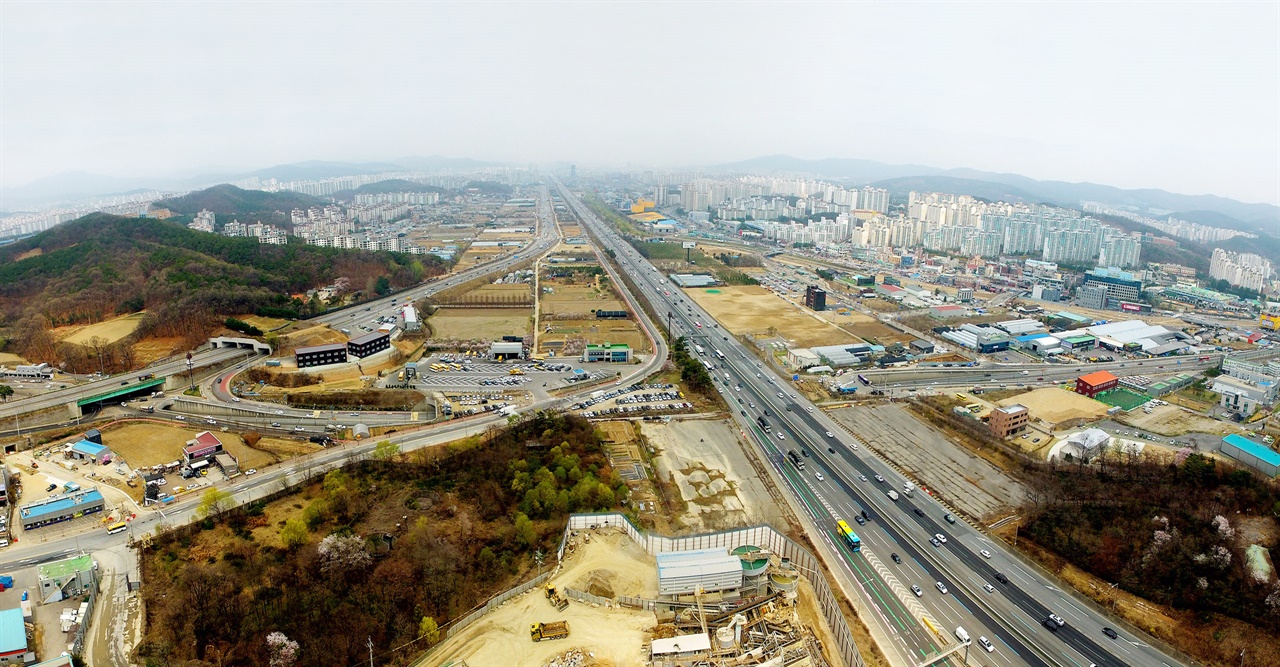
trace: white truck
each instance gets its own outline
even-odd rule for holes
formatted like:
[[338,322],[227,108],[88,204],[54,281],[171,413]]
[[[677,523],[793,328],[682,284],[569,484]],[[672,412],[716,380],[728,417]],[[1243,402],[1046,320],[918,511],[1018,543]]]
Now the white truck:
[[955,630],[955,635],[961,644],[965,645],[969,644],[971,640],[969,635],[966,630],[962,627],[957,627]]
[[905,482],[903,485],[903,492],[906,497],[913,497],[913,492],[915,487],[909,482]]
[[890,490],[887,494],[890,499],[895,502],[899,500],[899,495],[895,490]]

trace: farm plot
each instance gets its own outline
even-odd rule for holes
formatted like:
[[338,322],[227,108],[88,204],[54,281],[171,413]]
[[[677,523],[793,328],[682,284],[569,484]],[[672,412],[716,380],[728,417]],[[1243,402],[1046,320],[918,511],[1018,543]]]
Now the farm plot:
[[427,320],[433,332],[433,339],[456,340],[500,340],[503,335],[528,336],[532,314],[532,308],[440,308]]
[[717,288],[689,289],[684,291],[729,331],[735,334],[774,335],[783,336],[801,346],[831,345],[858,342],[856,337],[824,320],[807,313],[760,286],[726,286]]
[[113,343],[124,338],[133,332],[140,323],[145,313],[140,312],[85,326],[61,327],[54,330],[54,336],[65,342],[80,345],[85,345],[95,338],[101,339],[107,343]]

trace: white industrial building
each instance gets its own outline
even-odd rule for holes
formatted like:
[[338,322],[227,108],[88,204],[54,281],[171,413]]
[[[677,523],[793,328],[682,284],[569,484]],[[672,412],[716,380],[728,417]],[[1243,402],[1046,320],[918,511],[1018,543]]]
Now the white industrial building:
[[402,316],[404,324],[404,330],[409,332],[421,330],[421,324],[415,307],[411,304],[403,307],[402,312]]
[[1045,327],[1040,321],[1032,319],[1018,319],[1014,320],[1004,321],[995,323],[995,327],[1004,331],[1013,336],[1019,336],[1037,332],[1046,331]]
[[1103,430],[1094,428],[1071,434],[1063,443],[1060,450],[1061,455],[1070,454],[1075,458],[1087,461],[1104,451],[1112,443],[1112,436]]
[[1145,353],[1157,356],[1181,351],[1194,345],[1195,340],[1181,332],[1168,329],[1162,326],[1148,324],[1141,320],[1124,320],[1085,328],[1080,330],[1096,337],[1101,346],[1114,350],[1122,349],[1129,344],[1137,344]]
[[743,582],[743,566],[740,559],[723,548],[714,548],[699,550],[661,553],[656,556],[660,595],[690,595],[698,591],[709,592],[740,589]]
[[490,348],[489,355],[491,359],[499,360],[510,359],[518,359],[522,357],[523,353],[523,342],[492,342]]

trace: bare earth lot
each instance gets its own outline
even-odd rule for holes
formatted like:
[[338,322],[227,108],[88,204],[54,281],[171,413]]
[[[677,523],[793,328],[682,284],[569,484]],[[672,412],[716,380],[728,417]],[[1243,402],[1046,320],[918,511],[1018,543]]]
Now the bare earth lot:
[[1042,420],[1051,424],[1057,424],[1069,420],[1082,418],[1091,419],[1105,415],[1110,406],[1079,394],[1056,387],[1038,389],[998,401],[998,405],[1022,404],[1029,408],[1032,420]]
[[1026,496],[1022,485],[987,461],[948,440],[944,435],[918,419],[901,407],[893,405],[842,408],[829,413],[866,445],[874,449],[923,486],[932,490],[949,503],[967,514],[980,520],[994,517],[1022,504]]
[[477,339],[500,340],[503,335],[528,336],[530,319],[532,315],[532,308],[441,308],[428,320],[436,339],[468,340]]
[[818,346],[858,342],[854,336],[788,303],[762,286],[722,286],[724,287],[684,290],[688,295],[733,334],[748,334],[769,335],[769,328],[774,328],[779,335],[795,341],[798,346]]
[[1155,407],[1149,415],[1139,409],[1114,416],[1115,421],[1165,436],[1176,436],[1195,432],[1225,435],[1233,433],[1244,433],[1242,428],[1188,411],[1179,406],[1166,405]]
[[659,453],[652,460],[655,473],[662,481],[674,481],[687,505],[679,520],[689,532],[708,532],[763,523],[769,523],[781,529],[787,525],[787,520],[768,491],[766,482],[760,478],[742,450],[737,431],[721,420],[690,420],[666,424],[656,423],[642,423],[642,432],[648,441]]
[[[193,439],[200,430],[181,428],[153,422],[133,421],[119,426],[107,427],[104,431],[104,444],[123,457],[132,468],[148,467],[181,459],[186,441]],[[265,467],[277,461],[278,457],[269,452],[248,448],[237,434],[213,430],[229,453],[236,457],[242,469]],[[315,451],[320,448],[316,445],[278,438],[263,438],[257,446],[262,449],[269,449],[283,458],[293,455]]]
[[141,321],[144,313],[135,313],[95,324],[84,326],[62,327],[58,328],[53,331],[54,336],[65,342],[81,345],[87,345],[92,338],[97,337],[108,343],[117,341],[127,336],[135,330]]

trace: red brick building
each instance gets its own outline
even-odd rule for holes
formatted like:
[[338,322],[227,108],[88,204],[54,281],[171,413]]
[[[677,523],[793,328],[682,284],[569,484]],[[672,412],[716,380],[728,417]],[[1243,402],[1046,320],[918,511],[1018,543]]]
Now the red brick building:
[[1118,386],[1118,378],[1109,372],[1105,371],[1097,371],[1078,378],[1076,384],[1076,393],[1092,398],[1100,393],[1114,389]]
[[988,424],[993,433],[1000,438],[1004,438],[1022,432],[1026,427],[1029,421],[1029,408],[1020,404],[996,407],[988,416]]

